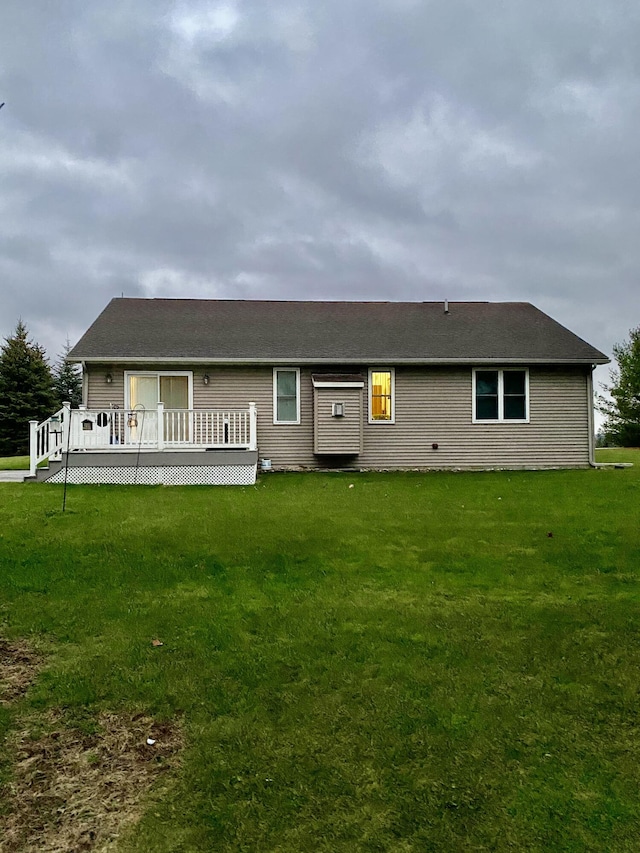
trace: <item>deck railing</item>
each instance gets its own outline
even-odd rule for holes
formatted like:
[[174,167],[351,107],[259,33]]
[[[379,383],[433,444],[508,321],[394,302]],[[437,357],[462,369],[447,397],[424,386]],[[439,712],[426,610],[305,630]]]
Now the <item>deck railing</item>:
[[64,403],[63,408],[43,422],[30,421],[30,474],[34,477],[38,464],[46,459],[54,460],[61,457],[63,445],[63,440],[69,425],[70,403]]
[[41,424],[35,421],[30,422],[30,459],[32,476],[41,460],[59,458],[67,449],[71,451],[153,449],[257,449],[257,412],[255,403],[249,403],[248,409],[228,410],[165,409],[161,402],[153,410],[138,406],[132,409],[89,410],[85,408],[70,410],[70,404],[65,403],[60,411]]

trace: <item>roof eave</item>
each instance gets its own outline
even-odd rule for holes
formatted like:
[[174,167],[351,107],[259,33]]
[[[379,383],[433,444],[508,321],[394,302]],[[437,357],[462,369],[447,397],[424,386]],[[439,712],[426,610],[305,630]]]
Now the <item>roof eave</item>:
[[349,364],[437,365],[519,364],[524,365],[536,364],[581,365],[602,365],[610,363],[610,359],[605,356],[589,358],[559,358],[485,357],[481,356],[458,358],[403,358],[339,357],[341,356],[306,358],[250,358],[188,357],[95,356],[69,355],[66,360],[71,363],[102,364],[110,363],[125,364],[150,364],[257,365],[293,364],[291,365]]

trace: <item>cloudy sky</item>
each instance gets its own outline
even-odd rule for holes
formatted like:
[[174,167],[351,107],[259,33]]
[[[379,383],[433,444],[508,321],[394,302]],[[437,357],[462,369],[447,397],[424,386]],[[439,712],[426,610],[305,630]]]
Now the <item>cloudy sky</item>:
[[0,338],[11,332],[19,316],[53,357],[68,337],[73,344],[112,296],[430,300],[524,300],[533,302],[608,354],[640,319],[640,6],[630,0],[501,0],[278,0],[213,2],[149,0],[3,0],[0,31],[0,169]]

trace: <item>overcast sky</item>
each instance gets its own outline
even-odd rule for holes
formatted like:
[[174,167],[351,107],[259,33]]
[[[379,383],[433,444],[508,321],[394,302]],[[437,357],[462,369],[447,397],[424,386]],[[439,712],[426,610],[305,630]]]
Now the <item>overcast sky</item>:
[[526,300],[534,303],[606,353],[640,322],[640,4],[628,0],[482,0],[273,0],[257,2],[165,2],[161,0],[3,0],[0,18],[0,160],[0,338],[11,332],[20,316],[53,357],[68,337],[73,344],[112,296],[430,300]]

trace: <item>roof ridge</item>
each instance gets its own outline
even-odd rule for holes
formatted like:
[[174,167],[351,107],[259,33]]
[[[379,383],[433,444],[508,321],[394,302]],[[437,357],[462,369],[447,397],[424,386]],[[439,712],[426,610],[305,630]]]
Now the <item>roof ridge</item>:
[[317,299],[265,299],[177,297],[125,297],[112,297],[111,301],[166,302],[221,302],[228,303],[295,304],[366,305],[442,305],[447,301],[449,305],[528,305],[533,304],[525,301],[471,300],[396,300],[390,299],[370,300],[347,300],[335,299],[331,300]]

